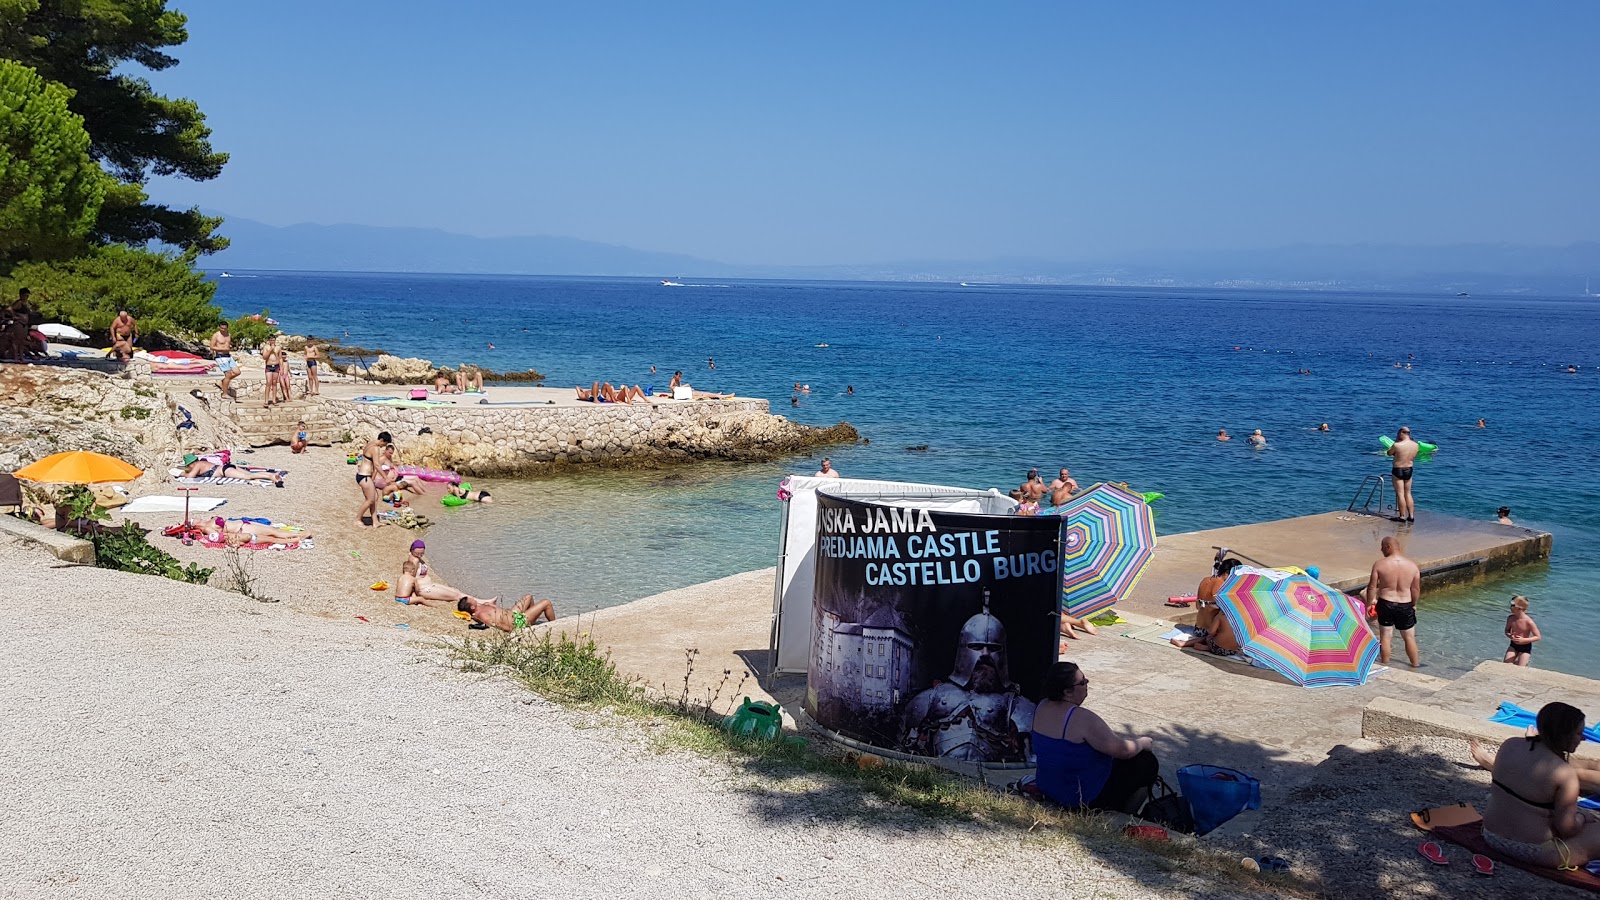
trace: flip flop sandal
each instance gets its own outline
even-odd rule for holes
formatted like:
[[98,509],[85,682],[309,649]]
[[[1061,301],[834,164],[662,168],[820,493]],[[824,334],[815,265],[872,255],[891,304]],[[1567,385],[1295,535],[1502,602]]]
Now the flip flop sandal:
[[1472,858],[1472,863],[1475,874],[1487,877],[1492,877],[1495,873],[1495,864],[1493,860],[1481,854],[1474,854]]
[[1435,842],[1429,841],[1418,845],[1418,852],[1426,859],[1430,862],[1436,865],[1448,865],[1449,861],[1444,855],[1440,846]]

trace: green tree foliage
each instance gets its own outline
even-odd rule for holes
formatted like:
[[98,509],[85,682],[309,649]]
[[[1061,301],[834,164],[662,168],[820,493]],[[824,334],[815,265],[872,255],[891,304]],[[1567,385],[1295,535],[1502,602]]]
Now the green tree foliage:
[[193,101],[158,95],[146,79],[115,71],[126,62],[154,72],[175,66],[178,60],[164,51],[187,41],[186,16],[167,7],[166,0],[0,0],[0,56],[34,68],[41,76],[75,91],[68,106],[82,117],[91,141],[90,155],[122,183],[107,192],[99,213],[95,236],[102,242],[141,245],[154,240],[206,254],[227,247],[227,239],[213,234],[222,219],[202,215],[197,208],[180,210],[150,202],[142,186],[151,175],[207,180],[219,175],[228,155],[213,151],[204,116]]
[[82,251],[97,219],[110,179],[89,156],[90,139],[80,117],[68,111],[68,89],[48,83],[27,66],[0,59],[0,272],[20,261],[60,259]]
[[139,322],[142,333],[160,332],[189,340],[205,340],[223,319],[217,307],[211,303],[216,287],[193,268],[194,254],[158,253],[117,244],[95,249],[90,255],[58,263],[31,263],[20,265],[11,273],[10,283],[0,287],[0,296],[14,296],[17,288],[30,287],[33,302],[47,321],[63,322],[103,337],[119,309],[126,308]]
[[271,335],[280,333],[279,327],[268,323],[268,310],[264,309],[260,314],[241,316],[230,321],[230,337],[235,348],[246,349],[262,346]]

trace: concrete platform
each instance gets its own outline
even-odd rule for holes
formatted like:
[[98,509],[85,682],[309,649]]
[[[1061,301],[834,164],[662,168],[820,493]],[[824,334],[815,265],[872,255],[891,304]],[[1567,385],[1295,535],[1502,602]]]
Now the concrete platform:
[[1420,510],[1415,524],[1405,526],[1382,517],[1340,511],[1254,524],[1160,536],[1153,559],[1131,595],[1117,608],[1168,617],[1176,611],[1163,605],[1169,597],[1193,594],[1200,580],[1209,573],[1217,546],[1227,547],[1246,562],[1269,566],[1320,567],[1322,582],[1352,592],[1366,587],[1372,563],[1380,556],[1379,541],[1389,534],[1399,538],[1403,553],[1416,561],[1423,572],[1425,588],[1473,580],[1505,568],[1548,559],[1552,537],[1546,532],[1488,521],[1471,520]]

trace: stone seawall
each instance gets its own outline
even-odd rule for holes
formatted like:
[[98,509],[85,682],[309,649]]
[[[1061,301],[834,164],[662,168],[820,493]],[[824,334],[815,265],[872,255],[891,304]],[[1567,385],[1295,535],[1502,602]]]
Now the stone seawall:
[[766,399],[740,399],[582,406],[551,405],[409,408],[341,400],[321,400],[334,424],[363,439],[383,430],[391,432],[406,459],[477,476],[521,474],[571,464],[643,464],[701,459],[766,459],[820,445],[855,441],[859,434],[845,422],[828,429],[798,424],[770,413]]

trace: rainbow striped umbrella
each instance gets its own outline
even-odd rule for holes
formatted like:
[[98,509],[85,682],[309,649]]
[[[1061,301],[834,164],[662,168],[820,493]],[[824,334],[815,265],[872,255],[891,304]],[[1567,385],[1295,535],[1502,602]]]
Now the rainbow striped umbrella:
[[1061,534],[1062,608],[1075,617],[1090,616],[1117,603],[1131,591],[1151,558],[1157,541],[1151,509],[1140,494],[1103,482],[1090,488],[1056,509],[1063,518]]
[[1357,600],[1302,573],[1239,566],[1217,591],[1217,601],[1246,656],[1303,686],[1316,687],[1339,684],[1364,685],[1380,648]]

